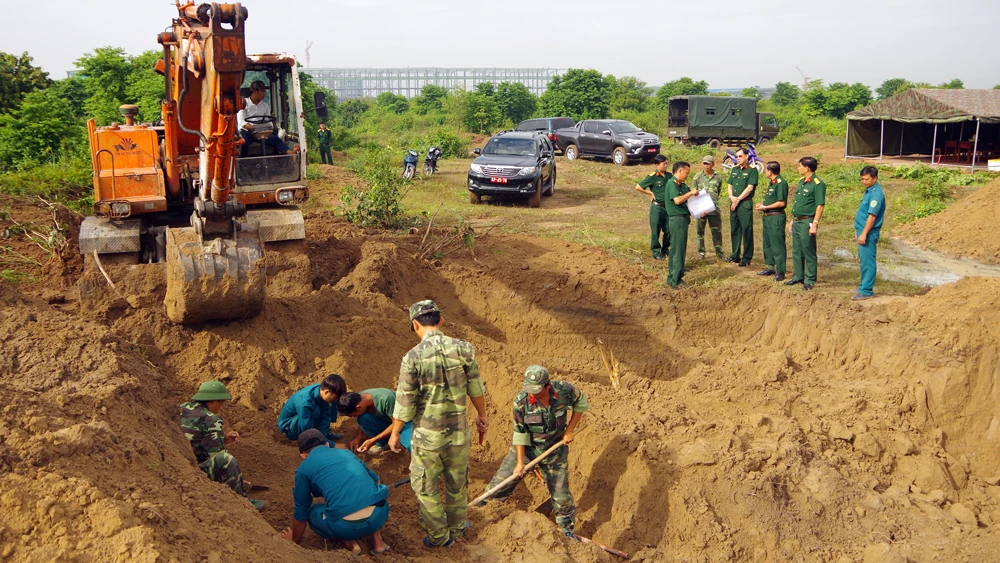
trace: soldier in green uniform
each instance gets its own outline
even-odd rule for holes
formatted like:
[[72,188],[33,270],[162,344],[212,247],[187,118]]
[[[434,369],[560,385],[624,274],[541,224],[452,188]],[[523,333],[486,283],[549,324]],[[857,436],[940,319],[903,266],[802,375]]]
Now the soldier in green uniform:
[[716,207],[715,211],[709,213],[697,219],[698,252],[700,257],[704,258],[706,254],[705,243],[705,230],[706,224],[710,227],[711,235],[717,257],[721,260],[725,259],[722,246],[721,223],[721,217],[718,205],[718,200],[721,190],[722,176],[714,170],[714,158],[711,154],[702,159],[703,170],[694,176],[691,188],[696,192],[704,190],[709,194]]
[[688,199],[697,195],[698,191],[690,190],[684,182],[688,177],[690,170],[690,166],[688,162],[679,161],[673,165],[673,176],[667,181],[666,192],[667,198],[666,207],[671,244],[668,279],[669,285],[673,288],[680,287],[686,258],[687,238],[690,221],[690,214],[685,204]]
[[730,172],[728,188],[731,203],[730,222],[731,226],[732,252],[728,262],[738,262],[740,267],[744,267],[750,264],[753,254],[753,199],[758,181],[758,173],[757,169],[748,165],[748,150],[741,148],[736,151],[737,165]]
[[332,131],[328,129],[325,123],[321,123],[318,130],[319,149],[323,165],[324,164],[333,164],[331,151]]
[[793,279],[785,282],[786,285],[804,284],[803,290],[811,290],[815,286],[817,275],[817,246],[816,237],[825,202],[826,184],[814,174],[819,164],[814,157],[806,156],[799,160],[798,171],[802,177],[798,184],[792,209],[793,220],[787,230],[792,233],[793,243],[792,259],[793,263]]
[[[196,394],[187,402],[181,405],[180,426],[186,438],[190,441],[200,469],[206,473],[211,480],[223,483],[242,496],[246,497],[244,480],[237,460],[225,449],[225,445],[239,441],[239,434],[234,431],[223,434],[223,419],[218,415],[223,402],[232,398],[225,385],[218,381],[213,380],[202,383]],[[264,501],[247,499],[258,511],[264,508]]]
[[[411,486],[416,494],[419,506],[419,522],[428,535],[423,540],[426,547],[448,547],[463,535],[468,526],[467,515],[467,483],[469,467],[470,438],[466,415],[468,396],[478,412],[477,426],[479,433],[485,433],[488,423],[484,396],[485,388],[481,380],[473,346],[466,342],[445,336],[441,331],[442,319],[438,306],[430,299],[410,305],[409,312],[411,327],[421,341],[404,356],[401,365],[389,445],[394,452],[402,452],[401,433],[406,422],[413,421],[410,470]],[[445,487],[445,502],[442,506],[440,483],[443,476]]]
[[756,275],[762,276],[774,275],[774,281],[783,281],[785,277],[786,266],[785,211],[788,195],[788,184],[780,175],[780,164],[774,160],[766,164],[765,174],[771,182],[761,204],[756,205],[755,209],[763,212],[762,222],[763,232],[763,248],[765,269]]
[[[665,191],[666,182],[672,175],[668,172],[669,162],[666,156],[658,153],[653,160],[655,168],[654,172],[643,178],[636,184],[635,189],[640,192],[649,195],[651,199],[649,213],[651,236],[650,246],[654,259],[662,261],[669,251],[670,241],[667,226],[667,216],[665,208]],[[661,245],[661,233],[663,241]]]
[[[522,390],[515,398],[513,404],[514,429],[512,446],[487,489],[493,488],[512,475],[523,476],[525,463],[533,460],[560,441],[568,445],[573,441],[575,430],[583,413],[590,408],[585,395],[566,382],[551,380],[548,370],[543,366],[533,365],[526,369]],[[568,463],[568,448],[562,447],[537,464],[551,494],[556,521],[567,537],[576,540],[575,530],[575,503],[569,488]],[[519,481],[515,481],[493,494],[496,499],[505,499],[514,491]]]

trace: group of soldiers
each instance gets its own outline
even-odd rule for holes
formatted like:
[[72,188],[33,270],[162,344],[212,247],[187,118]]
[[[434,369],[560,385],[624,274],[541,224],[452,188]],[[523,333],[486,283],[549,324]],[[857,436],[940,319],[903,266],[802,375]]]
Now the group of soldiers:
[[[763,171],[769,183],[762,202],[754,205],[753,201],[760,181],[758,170],[749,164],[749,151],[741,147],[736,153],[736,165],[730,172],[726,183],[730,205],[730,223],[732,251],[727,257],[722,248],[720,197],[723,183],[722,175],[714,170],[714,156],[705,156],[702,161],[703,170],[694,176],[691,189],[685,183],[691,168],[688,162],[676,162],[671,169],[665,155],[657,155],[654,160],[655,170],[636,184],[634,189],[650,196],[651,251],[655,260],[669,259],[668,284],[674,288],[683,287],[690,213],[685,202],[702,192],[708,193],[716,208],[697,219],[698,252],[701,258],[705,257],[705,225],[709,225],[716,255],[719,259],[746,267],[750,265],[754,252],[753,211],[762,212],[764,269],[756,274],[769,277],[788,286],[802,284],[805,291],[813,289],[817,279],[817,234],[826,202],[826,184],[815,174],[819,163],[811,155],[800,158],[797,164],[800,177],[791,207],[791,221],[787,223],[786,210],[789,205],[789,185],[782,177],[780,164],[775,161],[767,162]],[[862,279],[853,300],[871,299],[876,276],[876,250],[885,211],[885,197],[878,180],[878,169],[866,165],[860,172],[860,181],[865,191],[855,219],[855,228]],[[786,281],[786,223],[792,237],[793,278]]]
[[[477,411],[476,425],[481,443],[488,426],[484,387],[471,343],[443,335],[441,311],[433,301],[425,300],[409,306],[410,325],[420,342],[403,356],[396,392],[379,388],[350,393],[343,378],[335,373],[294,393],[283,406],[277,424],[280,433],[297,443],[302,461],[295,473],[293,523],[280,535],[298,544],[307,526],[324,539],[339,541],[356,554],[362,552],[357,539],[372,536],[372,555],[388,551],[380,531],[389,516],[388,489],[356,454],[377,454],[387,449],[410,452],[410,484],[419,504],[419,523],[426,533],[423,543],[426,548],[450,547],[469,530],[467,485],[472,438],[467,419],[467,405],[470,401]],[[524,477],[526,465],[556,446],[560,446],[536,464],[551,494],[556,523],[567,537],[575,541],[575,505],[568,480],[568,448],[583,412],[589,409],[587,398],[570,383],[552,380],[547,369],[534,364],[525,371],[522,389],[513,400],[513,444],[491,482],[492,498],[505,499],[517,488],[518,478],[500,487],[510,476]],[[225,448],[240,439],[238,432],[224,432],[220,410],[223,402],[232,398],[224,383],[207,380],[181,409],[181,426],[194,451],[199,467],[210,479],[224,483],[261,511],[265,503],[246,496],[251,484],[244,480],[238,462]],[[359,430],[344,447],[336,443],[342,436],[330,430],[339,415],[357,417]]]

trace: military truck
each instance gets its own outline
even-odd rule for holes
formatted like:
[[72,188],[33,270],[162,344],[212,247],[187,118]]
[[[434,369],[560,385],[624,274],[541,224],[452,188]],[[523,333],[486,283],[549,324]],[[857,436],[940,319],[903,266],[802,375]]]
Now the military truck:
[[757,112],[757,99],[741,97],[691,96],[675,96],[668,99],[668,118],[667,137],[684,144],[707,144],[715,148],[723,145],[730,146],[741,146],[748,142],[760,145],[772,140],[781,130],[774,114]]

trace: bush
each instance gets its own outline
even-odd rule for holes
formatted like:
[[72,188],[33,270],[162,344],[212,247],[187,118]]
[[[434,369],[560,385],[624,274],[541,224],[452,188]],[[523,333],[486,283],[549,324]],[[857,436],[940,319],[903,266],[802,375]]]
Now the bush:
[[655,134],[662,137],[664,134],[664,128],[667,122],[667,116],[665,112],[657,111],[638,112],[631,110],[626,110],[612,113],[613,118],[629,121],[644,131]]
[[906,223],[911,222],[917,219],[929,216],[944,210],[948,206],[942,201],[930,201],[928,202],[922,203],[918,206],[917,210],[909,214],[899,216],[897,220],[901,223]]
[[668,142],[664,142],[661,146],[661,152],[669,159],[671,163],[682,161],[690,163],[695,170],[700,169],[700,163],[703,157],[709,155],[714,155],[716,151],[707,145],[687,146],[678,143]]
[[362,158],[351,162],[350,168],[367,182],[367,188],[361,189],[351,186],[344,189],[341,197],[342,205],[340,210],[348,221],[363,226],[375,226],[385,228],[400,228],[408,221],[401,203],[402,196],[401,187],[408,182],[401,177],[395,151],[390,148],[374,147],[366,150]]
[[52,164],[46,164],[25,170],[0,173],[0,192],[10,195],[35,197],[67,203],[93,196],[92,172],[89,161],[75,159]]

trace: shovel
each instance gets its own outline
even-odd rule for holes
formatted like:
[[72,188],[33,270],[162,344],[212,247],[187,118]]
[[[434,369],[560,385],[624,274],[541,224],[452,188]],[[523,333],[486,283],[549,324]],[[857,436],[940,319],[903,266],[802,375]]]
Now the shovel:
[[[524,477],[515,474],[510,476],[494,487],[473,500],[468,505],[471,509],[480,502],[489,498],[509,484]],[[524,466],[525,474],[544,459],[565,445],[564,442],[561,441],[554,445],[530,462]]]

